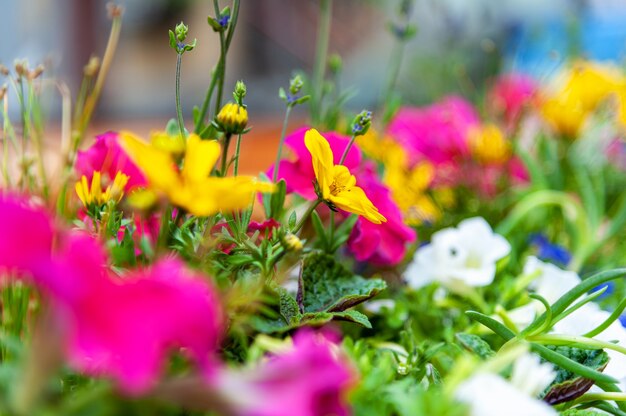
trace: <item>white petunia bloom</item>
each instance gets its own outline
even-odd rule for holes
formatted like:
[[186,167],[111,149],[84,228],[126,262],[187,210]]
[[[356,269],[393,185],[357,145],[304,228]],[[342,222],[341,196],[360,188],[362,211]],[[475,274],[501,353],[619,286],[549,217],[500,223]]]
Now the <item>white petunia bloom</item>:
[[530,415],[537,416],[556,416],[558,413],[546,403],[528,395],[498,375],[489,373],[477,373],[461,384],[457,390],[455,395],[458,400],[469,405],[471,416],[526,416]]
[[[539,273],[541,274],[528,286],[552,304],[563,295],[581,282],[580,277],[574,272],[561,269],[552,264],[542,262],[534,257],[529,257],[524,268],[524,274]],[[586,304],[556,324],[553,329],[554,333],[577,336],[585,334],[598,326],[611,316],[609,312],[602,309],[595,303],[591,302]],[[539,301],[533,300],[528,304],[508,312],[509,317],[521,330],[529,325],[537,314],[543,313],[545,308]],[[626,383],[626,355],[612,350],[607,350],[610,360],[604,372]],[[619,321],[613,322],[607,329],[593,338],[604,341],[618,341],[619,345],[626,346],[626,330]]]
[[482,287],[492,283],[496,272],[496,262],[510,253],[511,247],[504,237],[494,233],[489,224],[481,216],[461,221],[457,228],[450,228],[438,231],[433,236],[430,244],[418,249],[412,262],[405,272],[406,281],[412,288],[418,288],[435,281],[439,282],[450,290],[459,293],[464,293],[470,287]]
[[518,358],[514,363],[510,383],[520,391],[532,397],[536,397],[550,385],[557,375],[552,364],[546,363],[541,363],[539,357],[533,354],[527,353]]

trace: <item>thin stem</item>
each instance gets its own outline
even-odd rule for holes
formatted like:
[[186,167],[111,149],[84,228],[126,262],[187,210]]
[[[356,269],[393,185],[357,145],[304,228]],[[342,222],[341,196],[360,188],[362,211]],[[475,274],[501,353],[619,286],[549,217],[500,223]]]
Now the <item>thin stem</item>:
[[240,152],[240,147],[242,136],[242,134],[238,134],[237,140],[236,143],[235,155],[234,164],[234,176],[238,175],[239,160]]
[[320,17],[316,45],[316,51],[312,81],[313,88],[311,96],[311,116],[313,124],[316,125],[320,122],[321,114],[321,109],[323,89],[323,83],[326,66],[330,34],[332,11],[332,0],[320,0]]
[[218,88],[215,105],[214,112],[214,117],[216,117],[221,108],[222,98],[223,94],[225,73],[226,62],[226,55],[224,34],[220,32],[220,57],[218,65],[218,82],[217,84]]
[[353,144],[356,138],[356,136],[357,135],[353,134],[350,140],[343,153],[339,162],[339,165],[342,165],[344,162],[349,152],[349,151]]
[[162,249],[166,249],[168,244],[169,236],[169,224],[171,220],[172,214],[172,208],[168,207],[162,214],[159,234],[157,242],[156,253],[159,253]]
[[396,82],[399,74],[402,62],[402,58],[404,53],[405,40],[399,40],[394,46],[392,52],[389,73],[383,94],[381,103],[384,109],[383,113],[385,122],[390,118],[391,114],[388,114],[391,100]]
[[195,125],[194,130],[196,133],[200,133],[201,128],[202,130],[204,120],[206,116],[209,111],[210,102],[214,91],[217,80],[217,68],[214,68],[212,72],[211,82],[206,95],[201,109]]
[[180,78],[182,58],[182,54],[180,51],[177,55],[176,74],[176,88],[175,95],[176,103],[177,119],[181,138],[184,139],[185,135],[184,130],[185,132],[184,123],[181,103],[180,100]]
[[288,121],[292,106],[287,105],[280,138],[274,169],[272,180],[276,184],[278,177],[279,166],[282,154],[282,149],[284,145],[284,142],[286,134],[286,130],[288,125]]
[[227,160],[228,162],[228,151],[232,135],[231,133],[226,133],[223,140],[223,146],[221,164],[221,177],[225,177],[227,173],[228,165]]
[[321,199],[317,199],[309,208],[305,213],[293,231],[292,231],[294,234],[301,230],[309,216],[312,214],[315,209],[322,201]]

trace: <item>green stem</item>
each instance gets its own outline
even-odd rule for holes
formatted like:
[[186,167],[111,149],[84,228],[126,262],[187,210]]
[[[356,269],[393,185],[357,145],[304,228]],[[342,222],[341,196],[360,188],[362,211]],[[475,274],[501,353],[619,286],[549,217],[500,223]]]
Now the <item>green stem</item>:
[[313,87],[311,97],[311,116],[314,127],[319,124],[321,117],[321,109],[323,89],[323,84],[327,58],[330,35],[331,20],[332,12],[332,0],[320,0],[320,17],[316,45],[316,53],[313,71],[312,84]]
[[542,335],[538,335],[525,338],[529,341],[541,344],[558,345],[563,345],[581,348],[602,349],[610,349],[626,355],[626,347],[621,346],[610,342],[602,341],[593,338],[589,338],[582,336],[574,336],[559,334],[546,334]]
[[316,208],[322,201],[321,199],[317,199],[309,208],[305,213],[293,231],[294,235],[295,234],[301,230],[309,216],[311,215]]
[[228,151],[232,135],[231,133],[226,133],[223,140],[223,145],[221,163],[221,170],[220,168],[221,177],[225,177],[227,172],[228,166]]
[[217,82],[217,68],[214,68],[212,72],[211,82],[206,94],[203,104],[198,117],[196,121],[194,129],[195,133],[199,133],[203,127],[204,120],[206,116],[209,111],[210,102]]
[[162,214],[159,234],[157,242],[156,253],[154,254],[161,252],[161,250],[166,249],[168,244],[169,236],[169,224],[171,219],[172,213],[172,208],[168,207]]
[[381,105],[384,109],[383,113],[385,123],[391,117],[390,110],[390,103],[396,82],[400,71],[404,49],[405,43],[403,40],[398,40],[394,46],[392,52],[389,73],[383,92]]
[[339,165],[342,165],[344,162],[349,152],[349,151],[353,144],[356,138],[356,136],[357,135],[353,134],[350,140],[343,153],[339,162]]
[[182,58],[182,52],[177,53],[176,76],[176,88],[175,95],[176,103],[177,119],[181,138],[184,139],[185,135],[184,130],[185,132],[184,123],[181,103],[180,100],[180,78]]
[[286,130],[288,125],[288,121],[292,106],[291,105],[287,105],[280,138],[274,169],[272,180],[276,184],[278,177],[279,166],[282,154],[282,149],[284,145],[284,142],[286,134]]
[[234,176],[238,175],[239,160],[240,152],[240,146],[241,142],[242,134],[238,134],[237,140],[236,143],[235,155],[234,164]]

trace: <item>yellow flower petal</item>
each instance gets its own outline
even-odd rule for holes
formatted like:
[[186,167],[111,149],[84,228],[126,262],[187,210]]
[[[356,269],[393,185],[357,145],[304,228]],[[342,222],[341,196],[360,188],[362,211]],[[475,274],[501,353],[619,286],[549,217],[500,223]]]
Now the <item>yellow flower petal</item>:
[[182,174],[184,180],[190,182],[201,181],[209,176],[213,167],[217,161],[221,153],[219,143],[214,140],[203,140],[198,136],[193,134],[188,137],[187,146]]
[[325,138],[315,129],[310,129],[305,134],[305,145],[311,154],[312,158],[312,162],[316,178],[324,199],[328,199],[330,192],[329,188],[333,181],[332,170],[334,165],[333,154],[329,145]]
[[374,224],[381,224],[382,222],[386,222],[386,218],[378,212],[378,210],[368,198],[365,193],[360,187],[355,186],[353,187],[341,192],[335,196],[331,196],[329,200],[338,208],[348,212],[351,212],[362,216]]
[[169,153],[149,145],[131,133],[123,131],[120,134],[120,144],[124,150],[144,174],[151,185],[160,190],[167,192],[178,189],[182,187],[181,181],[173,160]]

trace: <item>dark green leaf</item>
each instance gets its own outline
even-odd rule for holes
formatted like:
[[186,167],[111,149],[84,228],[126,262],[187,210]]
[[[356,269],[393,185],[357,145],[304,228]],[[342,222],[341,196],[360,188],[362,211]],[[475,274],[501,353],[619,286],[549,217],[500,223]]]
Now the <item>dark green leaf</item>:
[[466,349],[471,352],[479,356],[480,358],[485,359],[495,356],[495,352],[491,349],[490,345],[477,335],[465,333],[457,333],[456,336],[457,341]]

